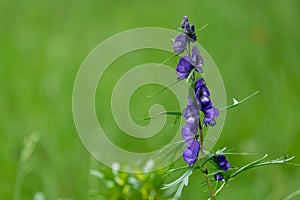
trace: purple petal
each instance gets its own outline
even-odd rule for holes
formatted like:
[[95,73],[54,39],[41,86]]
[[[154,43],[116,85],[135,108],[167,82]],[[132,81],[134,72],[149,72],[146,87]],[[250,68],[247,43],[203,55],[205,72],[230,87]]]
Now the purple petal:
[[173,44],[173,49],[175,53],[179,54],[183,52],[184,52],[184,51],[186,48],[187,41],[186,40],[186,35],[184,34],[179,34],[176,38]]
[[188,76],[191,71],[193,66],[190,64],[188,56],[186,56],[182,57],[179,61],[179,64],[177,65],[176,72],[178,76],[178,80],[180,80],[188,77]]
[[216,123],[215,119],[211,119],[209,122],[208,120],[208,124],[212,127],[213,125],[214,127]]
[[188,99],[188,101],[187,106],[192,106],[195,110],[199,110],[199,102],[197,98],[195,92],[192,99],[189,94]]
[[199,50],[197,46],[194,46],[192,49],[192,63],[197,71],[200,73],[204,72],[202,70],[202,66],[204,65],[204,61],[200,54]]
[[187,106],[184,113],[184,117],[186,118],[186,123],[189,124],[194,124],[198,125],[200,116],[199,115],[198,109],[199,111],[197,104],[195,104],[191,106]]
[[200,103],[202,104],[206,104],[210,103],[210,99],[206,96],[202,96],[200,99]]
[[188,22],[188,16],[184,16],[184,18],[181,23],[181,28],[184,28],[185,27],[185,23]]
[[224,180],[224,178],[221,173],[216,173],[218,174],[214,174],[214,179],[218,181],[220,181]]
[[219,112],[217,108],[211,107],[207,109],[206,109],[204,113],[205,115],[205,119],[204,117],[203,123],[207,124],[207,122],[210,126],[214,126],[216,124],[215,117],[216,119],[219,115]]
[[198,141],[197,140],[193,140],[193,141],[190,146],[185,149],[183,153],[183,157],[186,162],[190,165],[192,165],[196,162],[200,148],[200,145]]
[[205,86],[204,86],[200,88],[200,93],[204,96],[209,97],[210,95],[210,93],[207,87]]
[[192,41],[190,42],[195,42],[197,39],[197,37],[194,31],[195,29],[194,25],[192,25],[190,26],[188,22],[186,22],[184,28],[184,32],[187,36],[187,40]]
[[217,118],[219,115],[219,110],[216,108],[214,108],[214,118]]
[[217,158],[220,169],[226,171],[229,169],[230,169],[230,165],[227,159],[224,155],[218,155]]
[[191,32],[195,32],[195,26],[193,24],[190,26]]
[[184,140],[187,147],[191,145],[191,144],[194,139],[196,132],[197,134],[198,128],[198,127],[186,125],[186,127],[185,125],[182,129],[182,137]]
[[186,21],[184,29],[185,34],[189,35],[187,34],[191,33],[191,29],[188,21],[187,23]]
[[200,87],[205,86],[205,82],[203,78],[201,78],[198,80],[197,81],[195,85],[196,88]]

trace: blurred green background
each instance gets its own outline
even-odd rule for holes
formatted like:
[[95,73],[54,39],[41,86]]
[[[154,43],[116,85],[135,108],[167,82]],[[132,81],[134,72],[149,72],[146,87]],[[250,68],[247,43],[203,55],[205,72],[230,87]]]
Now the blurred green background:
[[[296,0],[252,1],[220,1],[198,0],[179,1],[175,0],[155,1],[151,0],[113,1],[15,1],[1,0],[0,5],[0,118],[1,145],[0,158],[0,199],[12,199],[16,184],[17,170],[24,138],[34,132],[38,133],[40,138],[21,175],[22,181],[20,188],[21,199],[32,199],[37,190],[43,192],[47,199],[88,199],[90,156],[81,143],[74,126],[72,115],[72,91],[74,79],[82,61],[97,44],[112,35],[131,28],[151,26],[175,29],[186,14],[197,27],[209,24],[198,36],[200,42],[213,58],[222,74],[229,102],[232,97],[242,98],[257,90],[261,91],[259,95],[235,109],[228,111],[224,130],[217,145],[218,148],[226,146],[240,152],[249,152],[268,153],[273,158],[289,153],[296,156],[294,162],[300,163],[299,142],[300,127],[299,123],[300,75],[299,59],[300,47],[300,2]],[[221,194],[220,199],[281,199],[300,187],[300,167],[288,166],[273,166],[253,170],[239,177]],[[193,177],[190,187],[185,190],[183,199],[199,199],[202,191],[197,181],[197,177]],[[231,156],[233,166],[238,166],[249,161],[254,157]]]

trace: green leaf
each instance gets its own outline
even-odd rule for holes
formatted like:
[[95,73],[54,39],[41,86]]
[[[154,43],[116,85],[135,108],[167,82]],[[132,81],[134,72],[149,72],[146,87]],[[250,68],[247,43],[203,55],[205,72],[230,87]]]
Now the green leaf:
[[188,82],[194,74],[195,69],[193,68],[189,74],[185,82],[188,83]]
[[266,153],[263,157],[248,164],[242,167],[232,174],[230,178],[233,178],[242,172],[247,170],[248,169],[252,168],[254,165],[258,163],[264,159],[269,155],[267,154]]
[[179,116],[179,118],[182,114],[182,112],[178,111],[165,111],[161,112],[156,114],[156,115],[148,117],[142,118],[143,119],[138,118],[138,120],[150,120],[155,117],[159,117],[158,116],[166,114],[167,115],[172,115]]
[[[244,152],[240,153],[238,152],[229,152],[231,151],[226,149],[228,148],[226,147],[222,148],[224,149],[217,150],[215,154],[218,155],[222,154],[225,155],[256,155],[256,153],[250,153]],[[227,150],[227,152],[225,151]]]
[[173,169],[171,169],[167,172],[165,176],[168,176],[172,173],[185,169],[192,168],[192,167],[187,165],[187,166],[177,168]]
[[179,121],[180,117],[181,116],[176,116],[174,120],[174,121],[171,126],[173,126]]
[[[179,55],[180,54],[175,54],[173,55],[162,62],[154,66],[158,66],[162,65],[170,60],[175,57]],[[174,41],[175,41],[175,40],[174,39]]]
[[252,94],[248,96],[240,101],[236,100],[238,99],[233,98],[233,104],[220,109],[220,112],[224,110],[225,110],[235,107],[249,99],[254,96],[258,94],[260,91],[257,91]]
[[171,199],[174,200],[178,200],[180,197],[182,193],[184,186],[186,186],[188,185],[189,177],[193,172],[193,171],[195,168],[196,167],[191,167],[189,170],[184,173],[184,174],[174,181],[168,184],[165,184],[163,188],[161,189],[166,189],[172,187],[173,187],[179,184],[179,185],[175,194],[173,198]]
[[262,166],[278,164],[289,164],[298,165],[296,164],[287,162],[289,161],[293,159],[294,159],[295,156],[289,157],[287,155],[283,157],[275,159],[276,160],[265,161],[267,162],[261,162],[269,155],[267,154],[261,158],[250,163],[246,165],[239,169],[230,176],[230,178],[232,178],[236,176],[242,172],[243,172],[250,169]]
[[176,81],[168,85],[163,87],[163,88],[152,95],[148,96],[147,97],[151,98],[159,94],[173,85],[182,80],[176,80]]
[[258,167],[267,165],[280,164],[290,164],[288,163],[287,162],[295,158],[295,156],[293,156],[291,157],[287,158],[289,157],[280,158],[273,160],[261,163],[258,163],[254,165],[254,167]]
[[192,173],[194,169],[194,167],[192,167],[181,176],[177,179],[170,183],[166,184],[165,183],[161,189],[166,189],[174,186],[180,183],[190,176]]

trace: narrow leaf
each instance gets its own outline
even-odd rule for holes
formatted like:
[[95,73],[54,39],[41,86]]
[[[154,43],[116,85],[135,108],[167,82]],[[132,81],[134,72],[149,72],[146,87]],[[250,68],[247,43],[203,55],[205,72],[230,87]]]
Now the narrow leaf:
[[176,185],[180,183],[185,180],[187,176],[188,177],[192,174],[194,167],[191,168],[187,171],[181,176],[179,178],[172,182],[167,184],[163,184],[165,185],[160,189],[166,189]]
[[156,115],[148,117],[142,118],[143,119],[138,118],[138,120],[151,120],[151,119],[161,115],[167,114],[165,115],[172,115],[179,116],[179,118],[182,114],[182,112],[176,111],[164,111],[162,112],[156,114]]
[[250,168],[254,165],[265,159],[268,155],[269,154],[265,154],[263,157],[248,164],[242,167],[235,172],[229,177],[232,178],[236,176],[240,173]]
[[193,75],[195,70],[194,71],[194,67],[189,74],[185,82],[188,83],[188,82]]
[[237,106],[245,101],[258,94],[260,91],[257,91],[252,94],[248,96],[240,101],[236,100],[238,99],[233,98],[233,104],[220,109],[220,112],[224,110],[226,110],[234,107]]
[[162,62],[154,66],[158,66],[162,65],[170,60],[180,54],[175,54],[173,55]]
[[164,87],[163,88],[152,95],[146,96],[150,98],[151,98],[159,94],[173,85],[182,80],[176,80],[176,81]]

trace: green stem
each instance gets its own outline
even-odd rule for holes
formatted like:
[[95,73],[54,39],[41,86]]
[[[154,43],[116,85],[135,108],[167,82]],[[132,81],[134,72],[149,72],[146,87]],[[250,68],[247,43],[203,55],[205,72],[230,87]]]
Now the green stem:
[[[203,164],[202,172],[204,172],[205,176],[205,178],[210,195],[211,199],[211,200],[215,200],[215,195],[210,182],[208,175],[208,171],[206,167],[206,166],[207,165]],[[203,150],[204,149],[203,142],[204,139],[203,134],[203,129],[200,119],[199,121],[200,137],[200,149],[203,161],[205,163],[206,161],[206,156]]]

